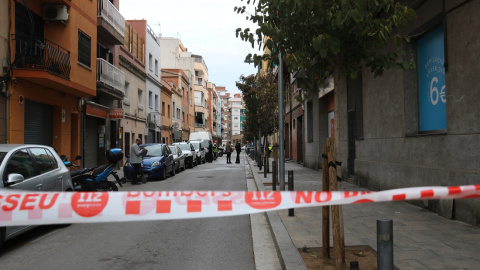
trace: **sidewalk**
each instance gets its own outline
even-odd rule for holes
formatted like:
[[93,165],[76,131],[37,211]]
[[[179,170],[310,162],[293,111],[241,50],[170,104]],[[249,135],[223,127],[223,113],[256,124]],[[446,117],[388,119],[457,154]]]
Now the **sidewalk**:
[[[401,270],[452,269],[480,269],[480,228],[461,222],[440,217],[437,214],[403,202],[389,202],[387,203],[373,203],[349,205],[343,205],[344,234],[346,246],[368,245],[375,250],[377,249],[376,223],[377,219],[393,219],[394,265]],[[295,209],[295,216],[289,218],[287,210],[267,212],[267,217],[270,224],[281,262],[284,269],[306,269],[302,259],[298,252],[298,247],[322,247],[322,210],[320,206]],[[286,173],[290,170],[294,171],[294,190],[322,190],[322,172],[306,168],[297,163],[285,162],[285,182],[289,181]],[[250,157],[245,155],[245,163],[251,167],[258,190],[271,190],[271,173],[264,179],[264,172],[259,170]],[[352,184],[342,182],[342,190],[364,190]]]

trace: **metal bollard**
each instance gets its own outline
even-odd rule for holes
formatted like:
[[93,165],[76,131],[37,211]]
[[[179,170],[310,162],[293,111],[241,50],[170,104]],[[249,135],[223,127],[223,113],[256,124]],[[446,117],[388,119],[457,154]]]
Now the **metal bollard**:
[[276,166],[276,162],[274,161],[272,161],[272,190],[275,191],[276,191],[276,171],[277,173]]
[[267,178],[267,156],[264,156],[264,178]]
[[377,270],[394,270],[393,259],[393,219],[381,219],[377,221]]
[[259,170],[262,170],[262,164],[263,166],[262,161],[262,156],[260,153],[259,160]]
[[350,270],[359,270],[359,266],[358,261],[351,261],[350,264]]
[[270,172],[269,169],[270,165],[269,167],[269,158],[267,154],[266,157],[265,161],[266,159],[265,164],[265,166],[264,164],[266,172],[269,173]]
[[[290,191],[294,191],[294,181],[293,172],[294,171],[290,170],[288,172],[288,190]],[[292,208],[293,209],[288,209],[288,216],[294,216],[294,209]]]

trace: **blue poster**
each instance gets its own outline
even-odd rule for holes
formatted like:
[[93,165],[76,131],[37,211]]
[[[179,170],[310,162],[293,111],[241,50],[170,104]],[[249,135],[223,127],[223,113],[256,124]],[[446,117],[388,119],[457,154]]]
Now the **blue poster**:
[[446,130],[447,126],[446,115],[446,98],[444,56],[444,29],[442,25],[425,36],[418,40],[417,46],[418,75],[419,111],[420,131],[427,131]]

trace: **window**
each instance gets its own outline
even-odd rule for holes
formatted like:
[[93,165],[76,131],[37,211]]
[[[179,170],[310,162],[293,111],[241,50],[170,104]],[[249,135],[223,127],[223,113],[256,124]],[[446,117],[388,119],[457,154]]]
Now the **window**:
[[150,71],[153,71],[153,65],[152,58],[152,54],[149,54],[149,67]]
[[35,176],[35,171],[32,160],[31,160],[28,152],[26,149],[22,150],[21,150],[14,153],[8,162],[6,166],[5,172],[4,179],[8,179],[8,175],[14,173],[20,174],[25,178],[23,179],[28,179],[34,176]]
[[37,165],[38,173],[41,174],[51,171],[57,168],[58,168],[58,166],[54,158],[51,153],[45,149],[41,148],[31,148],[30,150],[34,156],[36,165]]
[[124,91],[125,89],[124,94],[125,98],[126,98],[128,99],[130,94],[129,93],[129,82],[125,81],[125,84]]
[[149,91],[149,95],[148,100],[150,110],[151,109],[153,109],[153,95],[152,91]]
[[175,117],[176,114],[175,109],[175,104],[176,106],[175,102],[173,102],[172,113],[173,113],[173,117]]
[[143,106],[145,105],[142,105],[143,95],[143,90],[139,89],[138,90],[138,109],[143,110]]
[[155,95],[155,111],[158,112],[159,110],[158,105],[159,107],[158,95]]
[[159,60],[155,59],[155,75],[159,76],[158,75],[158,61]]
[[165,102],[162,102],[161,111],[162,109],[162,115],[165,116]]
[[446,107],[445,69],[444,64],[445,60],[444,51],[444,27],[440,26],[419,39],[417,43],[417,62],[418,84],[419,120],[419,131],[422,132],[447,130]]
[[78,63],[82,64],[88,67],[91,67],[91,38],[79,29],[78,34]]

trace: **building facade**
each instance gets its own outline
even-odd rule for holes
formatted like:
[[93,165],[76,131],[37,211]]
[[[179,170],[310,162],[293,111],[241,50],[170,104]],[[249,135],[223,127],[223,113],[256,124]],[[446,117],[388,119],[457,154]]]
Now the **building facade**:
[[[480,66],[476,56],[480,47],[480,40],[472,29],[476,29],[480,24],[476,11],[480,9],[480,1],[446,1],[442,3],[433,0],[405,2],[417,11],[417,18],[401,29],[403,34],[410,34],[412,41],[403,45],[406,52],[404,60],[413,60],[416,64],[415,68],[407,70],[389,70],[375,78],[368,68],[363,68],[357,79],[340,80],[343,87],[337,87],[329,93],[329,85],[320,90],[315,97],[305,103],[305,166],[315,169],[321,168],[321,150],[326,138],[335,136],[329,129],[333,121],[338,122],[342,165],[341,170],[343,179],[349,179],[360,186],[373,190],[381,190],[420,186],[449,186],[477,184],[479,180],[478,153],[474,150],[478,144],[480,108],[477,104]],[[427,199],[410,203],[436,212],[441,216],[480,225],[480,202],[475,199],[460,199],[437,200]],[[331,115],[335,102],[338,107],[337,115]]]
[[196,55],[191,55],[194,59],[195,79],[194,95],[195,113],[195,131],[209,131],[209,116],[210,118],[209,109],[210,111],[209,105],[210,101],[207,87],[208,81],[208,69],[204,61],[202,56]]
[[120,123],[120,130],[123,135],[122,137],[125,156],[130,155],[130,146],[138,137],[144,142],[148,140],[148,130],[146,124],[147,119],[146,104],[146,95],[147,97],[146,87],[147,75],[145,69],[145,54],[144,49],[145,41],[135,30],[130,24],[126,23],[125,38],[124,44],[115,48],[118,56],[120,68],[125,74],[123,106],[125,116]]
[[[96,74],[97,66],[96,55],[97,33],[97,17],[100,6],[95,2],[84,3],[80,1],[61,2],[58,7],[39,2],[30,2],[28,8],[20,1],[0,1],[2,13],[7,16],[1,19],[9,22],[1,25],[0,32],[9,50],[2,51],[3,66],[1,88],[6,97],[0,118],[4,118],[4,142],[9,143],[32,143],[53,146],[60,155],[65,155],[70,159],[82,153],[82,120],[84,99],[96,96]],[[43,8],[59,10],[58,16],[49,16],[43,12]]]

